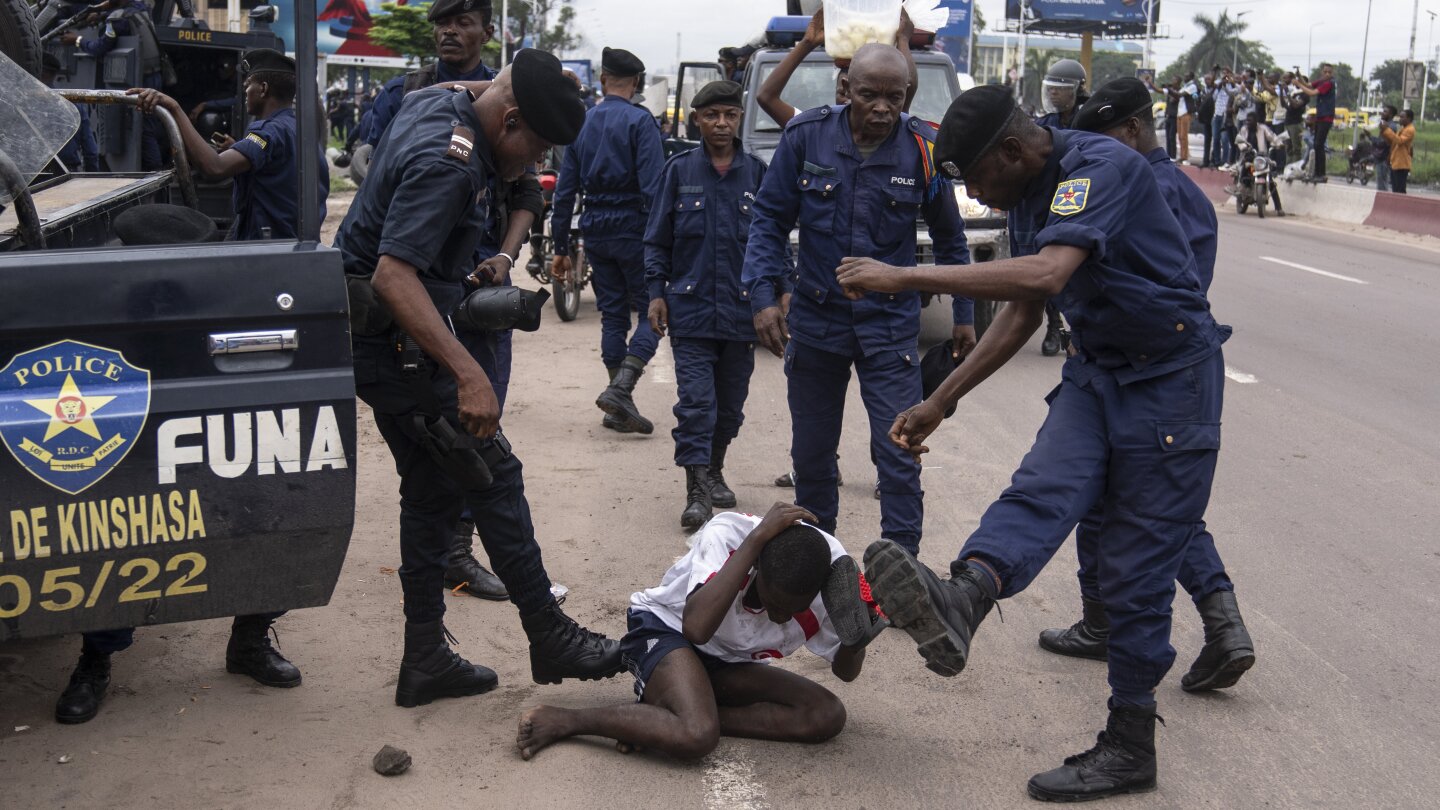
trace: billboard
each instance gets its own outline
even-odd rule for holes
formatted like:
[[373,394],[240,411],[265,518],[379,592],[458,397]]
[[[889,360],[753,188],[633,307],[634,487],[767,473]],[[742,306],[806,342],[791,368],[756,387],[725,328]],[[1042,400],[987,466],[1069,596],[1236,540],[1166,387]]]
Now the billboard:
[[[1161,4],[1158,0],[1151,2],[1144,0],[1028,0],[1029,15],[1025,27],[1031,32],[1080,33],[1088,30],[1099,33],[1120,33],[1143,34],[1147,24],[1147,12],[1152,4],[1154,22],[1158,24]],[[1017,29],[1021,16],[1021,0],[1006,0],[1006,28]]]
[[[369,39],[369,32],[375,18],[385,13],[380,9],[381,3],[392,0],[323,0],[317,3],[317,51],[332,62],[403,66],[406,61],[397,54],[373,44]],[[278,8],[278,17],[271,27],[292,50],[295,41],[293,16],[294,0],[274,0],[270,4]],[[408,0],[395,0],[397,5],[429,5]]]
[[949,10],[949,21],[937,31],[936,48],[951,57],[957,72],[969,74],[972,60],[973,0],[941,0],[939,6]]

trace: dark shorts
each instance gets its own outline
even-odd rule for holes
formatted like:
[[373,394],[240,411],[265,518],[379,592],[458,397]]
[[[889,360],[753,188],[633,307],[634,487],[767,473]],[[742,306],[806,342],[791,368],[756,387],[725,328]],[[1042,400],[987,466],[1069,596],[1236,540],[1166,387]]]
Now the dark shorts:
[[691,649],[710,675],[733,664],[700,651],[679,632],[672,629],[659,618],[649,611],[630,608],[627,614],[627,632],[620,642],[623,663],[635,678],[635,691],[638,697],[643,698],[645,685],[663,658],[676,649]]

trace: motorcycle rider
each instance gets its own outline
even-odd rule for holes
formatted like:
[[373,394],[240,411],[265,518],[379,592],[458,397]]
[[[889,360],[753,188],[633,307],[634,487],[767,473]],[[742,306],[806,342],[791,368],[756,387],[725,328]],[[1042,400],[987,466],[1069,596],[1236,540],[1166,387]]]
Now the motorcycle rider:
[[[1042,81],[1042,103],[1046,114],[1037,119],[1037,125],[1069,130],[1077,110],[1090,98],[1085,89],[1087,75],[1084,67],[1075,59],[1061,59],[1051,64]],[[1053,303],[1046,302],[1046,332],[1041,346],[1042,356],[1056,356],[1061,353],[1063,324],[1059,310]]]
[[[1268,127],[1260,124],[1260,111],[1252,105],[1237,133],[1236,149],[1240,152],[1234,171],[1236,192],[1238,195],[1240,179],[1252,164],[1256,155],[1265,155],[1272,163],[1272,173],[1267,181],[1276,216],[1285,217],[1278,192],[1278,184],[1274,182],[1274,174],[1275,156],[1272,154],[1280,144],[1279,140]],[[1255,191],[1259,196],[1264,194],[1264,189]]]

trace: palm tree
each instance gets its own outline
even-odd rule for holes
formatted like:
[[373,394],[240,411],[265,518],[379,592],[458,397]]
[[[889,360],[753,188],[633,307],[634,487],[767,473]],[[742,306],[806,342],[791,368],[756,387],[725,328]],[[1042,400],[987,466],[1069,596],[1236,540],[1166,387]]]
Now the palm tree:
[[[1201,29],[1202,34],[1188,52],[1187,71],[1203,72],[1216,64],[1227,64],[1235,60],[1237,38],[1248,28],[1248,23],[1229,16],[1227,11],[1222,11],[1214,20],[1203,14],[1196,14],[1193,19],[1194,24]],[[1241,41],[1241,52],[1245,51],[1245,43]]]

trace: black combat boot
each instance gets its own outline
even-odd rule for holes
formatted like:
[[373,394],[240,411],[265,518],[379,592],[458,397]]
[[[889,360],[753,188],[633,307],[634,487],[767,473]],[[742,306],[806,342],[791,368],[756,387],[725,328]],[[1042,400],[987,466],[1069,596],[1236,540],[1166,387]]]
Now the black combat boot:
[[[631,433],[636,432],[624,421],[606,412],[602,420],[602,427],[620,433]],[[613,382],[619,369],[617,368],[607,368],[607,373],[610,381]]]
[[585,629],[564,613],[556,603],[552,602],[539,612],[522,617],[522,623],[530,643],[530,658],[534,682],[541,684],[559,684],[563,679],[596,680],[610,677],[624,670],[618,641]]
[[728,509],[736,507],[737,503],[736,495],[729,487],[723,476],[723,469],[729,442],[724,443],[716,442],[712,446],[707,479],[707,486],[711,503],[715,508]]
[[706,465],[687,465],[685,469],[686,473],[686,487],[687,497],[686,506],[681,515],[681,526],[686,529],[697,529],[712,517],[712,500],[708,489],[709,469]]
[[270,629],[273,623],[272,619],[255,616],[236,616],[233,621],[231,634],[226,651],[226,669],[229,673],[247,675],[262,685],[278,688],[291,688],[301,685],[302,673],[272,646],[270,639]]
[[1202,599],[1196,606],[1204,625],[1205,644],[1189,671],[1182,678],[1182,690],[1194,692],[1222,689],[1234,686],[1245,672],[1255,664],[1254,645],[1242,619],[1234,591],[1218,591]]
[[633,399],[633,392],[645,369],[645,362],[634,356],[627,356],[610,384],[596,400],[597,407],[616,418],[632,431],[647,435],[653,432],[653,424],[639,413]]
[[1098,734],[1096,745],[1088,751],[1066,758],[1063,766],[1034,776],[1028,782],[1028,792],[1032,798],[1044,801],[1061,802],[1086,801],[1119,794],[1155,791],[1157,770],[1154,738],[1157,707],[1111,706],[1106,729]]
[[497,576],[480,564],[473,553],[475,525],[471,520],[461,519],[457,524],[452,540],[448,563],[444,578],[445,586],[450,589],[464,592],[479,598],[495,601],[507,600],[509,595],[505,586]]
[[440,620],[418,624],[407,621],[405,631],[405,648],[396,689],[395,701],[398,706],[410,708],[431,703],[435,699],[476,695],[493,690],[498,684],[498,675],[488,668],[470,663],[455,653],[447,643],[448,633]]
[[1042,355],[1049,357],[1058,355],[1061,350],[1061,345],[1060,330],[1057,324],[1052,323],[1047,325],[1046,332],[1041,346]]
[[965,667],[973,633],[995,603],[996,586],[988,573],[959,561],[952,564],[952,578],[943,581],[903,548],[890,540],[879,540],[867,547],[864,558],[866,577],[877,601],[893,626],[907,632],[916,643],[930,670],[947,677],[959,674]]
[[1082,598],[1082,619],[1068,628],[1049,629],[1042,631],[1039,637],[1039,645],[1048,651],[1062,655],[1103,661],[1108,659],[1109,620],[1102,601]]
[[80,724],[88,722],[96,716],[110,684],[111,655],[82,648],[82,654],[66,688],[58,700],[55,709],[55,720],[62,724]]

